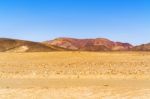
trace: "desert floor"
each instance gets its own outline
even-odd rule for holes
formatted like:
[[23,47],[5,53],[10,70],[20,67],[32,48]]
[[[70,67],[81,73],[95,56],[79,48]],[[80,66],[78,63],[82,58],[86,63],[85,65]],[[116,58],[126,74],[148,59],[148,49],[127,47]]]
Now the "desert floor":
[[89,99],[148,99],[150,96],[150,52],[47,52],[40,53],[0,53],[0,99],[84,99],[82,98]]

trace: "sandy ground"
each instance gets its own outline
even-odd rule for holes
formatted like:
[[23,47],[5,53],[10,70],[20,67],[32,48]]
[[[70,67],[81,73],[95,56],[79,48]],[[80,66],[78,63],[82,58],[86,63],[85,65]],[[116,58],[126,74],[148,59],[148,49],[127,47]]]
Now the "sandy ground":
[[150,52],[91,52],[52,52],[48,53],[0,53],[0,99],[84,99],[82,98],[91,99],[148,99],[150,96]]
[[1,84],[0,95],[0,99],[84,99],[82,98],[91,99],[134,99],[132,98],[139,99],[148,99],[149,96],[150,98],[150,81],[144,80],[109,80],[89,79],[1,79],[0,84]]

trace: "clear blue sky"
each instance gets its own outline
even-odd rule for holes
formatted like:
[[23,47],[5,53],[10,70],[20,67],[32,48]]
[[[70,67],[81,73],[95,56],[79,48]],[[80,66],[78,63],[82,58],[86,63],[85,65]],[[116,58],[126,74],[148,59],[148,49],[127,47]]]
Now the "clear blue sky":
[[119,41],[128,42],[134,44],[138,44],[150,42],[150,0],[0,0],[0,37],[15,38],[29,40],[38,41],[42,41],[52,39],[58,37],[64,37],[87,38],[96,38],[101,37],[108,38],[115,41]]

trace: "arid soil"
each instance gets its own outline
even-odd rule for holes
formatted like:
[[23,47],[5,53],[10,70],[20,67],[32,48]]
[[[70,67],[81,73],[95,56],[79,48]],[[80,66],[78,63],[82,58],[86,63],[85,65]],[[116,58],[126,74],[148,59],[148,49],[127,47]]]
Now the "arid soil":
[[0,53],[0,99],[84,99],[82,98],[91,99],[148,99],[150,96],[150,52],[42,52],[40,53]]

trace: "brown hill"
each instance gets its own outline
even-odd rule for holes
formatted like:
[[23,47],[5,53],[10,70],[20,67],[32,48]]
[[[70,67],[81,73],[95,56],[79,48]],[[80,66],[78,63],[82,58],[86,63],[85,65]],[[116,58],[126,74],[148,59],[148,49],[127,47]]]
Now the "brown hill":
[[133,47],[132,45],[128,43],[114,42],[108,39],[103,38],[89,39],[83,39],[67,38],[59,38],[52,40],[43,42],[49,45],[52,45],[60,47],[67,49],[74,50],[92,51],[110,51],[115,50],[113,51],[120,50],[128,50],[132,48]]
[[58,50],[57,48],[59,47],[51,46],[47,46],[41,43],[29,41],[22,40],[12,39],[4,38],[0,38],[0,52],[45,52]]
[[146,44],[144,44],[137,46],[133,47],[132,50],[137,51],[150,51],[150,43]]

